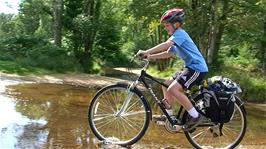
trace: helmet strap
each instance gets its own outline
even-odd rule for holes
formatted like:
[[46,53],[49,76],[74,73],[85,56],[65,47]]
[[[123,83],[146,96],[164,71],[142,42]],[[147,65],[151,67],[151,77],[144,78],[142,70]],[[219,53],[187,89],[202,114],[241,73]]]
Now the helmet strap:
[[[173,27],[174,31],[173,34],[181,25],[181,24],[177,27],[175,27],[175,23],[178,23],[176,22],[174,23],[171,23],[172,28]],[[170,34],[170,36],[171,36],[171,35]]]
[[[178,22],[173,22],[175,23],[171,23],[172,27],[176,30],[177,29],[182,25]],[[174,25],[177,23],[179,23],[180,25],[177,27]]]

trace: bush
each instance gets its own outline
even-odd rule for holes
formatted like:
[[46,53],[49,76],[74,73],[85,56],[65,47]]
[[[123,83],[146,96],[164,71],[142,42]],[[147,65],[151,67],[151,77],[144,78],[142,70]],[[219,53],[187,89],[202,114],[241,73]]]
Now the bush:
[[21,64],[21,65],[37,67],[59,72],[78,70],[80,68],[78,63],[76,61],[74,55],[70,54],[67,50],[55,46],[51,43],[48,41],[41,38],[24,35],[20,35],[22,36],[13,37],[3,40],[0,41],[0,60],[7,60],[16,62]]
[[265,71],[261,70],[259,66],[260,65],[260,61],[259,60],[256,56],[256,50],[251,44],[244,42],[239,45],[231,46],[225,46],[221,48],[220,59],[223,60],[224,64],[221,68],[221,70],[214,70],[212,74],[216,74],[218,75],[219,73],[230,78],[234,80],[240,84],[243,90],[243,93],[241,94],[242,98],[248,100],[248,101],[261,102],[266,102],[266,78]]
[[261,72],[251,72],[245,69],[242,69],[238,67],[234,66],[223,66],[219,69],[221,70],[216,70],[209,73],[208,76],[210,77],[216,75],[221,75],[225,77],[227,77],[239,84],[243,92],[240,95],[240,96],[243,100],[248,101],[264,103],[266,102],[266,81],[265,74]]

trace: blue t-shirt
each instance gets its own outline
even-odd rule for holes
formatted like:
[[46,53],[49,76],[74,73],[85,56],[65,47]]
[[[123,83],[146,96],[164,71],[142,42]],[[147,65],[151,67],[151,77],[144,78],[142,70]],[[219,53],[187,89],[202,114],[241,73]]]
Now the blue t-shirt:
[[169,48],[170,53],[171,52],[175,52],[185,63],[185,66],[196,71],[201,72],[208,72],[208,68],[204,58],[193,41],[192,40],[186,31],[181,28],[178,28],[169,39],[170,40],[174,42],[174,45]]

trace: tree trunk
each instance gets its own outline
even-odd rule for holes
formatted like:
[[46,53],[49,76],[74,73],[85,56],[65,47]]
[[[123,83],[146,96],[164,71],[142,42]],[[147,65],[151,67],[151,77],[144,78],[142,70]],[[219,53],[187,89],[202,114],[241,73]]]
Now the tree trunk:
[[211,7],[211,21],[210,25],[209,38],[208,37],[209,42],[208,45],[209,45],[208,49],[207,62],[208,64],[212,64],[214,59],[215,44],[217,35],[217,12],[216,14],[217,10],[217,2],[216,0],[212,0]]
[[209,35],[209,41],[208,56],[207,63],[211,65],[217,62],[218,58],[218,53],[220,46],[225,25],[226,25],[227,14],[229,13],[229,4],[228,6],[229,1],[227,0],[223,1],[223,4],[222,15],[219,19],[217,3],[217,2],[218,1],[214,0],[212,2],[211,17],[212,15],[211,22],[211,23]]
[[54,19],[53,26],[53,32],[55,45],[58,45],[56,46],[61,47],[62,35],[62,20],[63,4],[63,0],[53,0],[53,21]]
[[97,27],[100,14],[101,0],[91,0],[86,3],[88,4],[85,9],[85,16],[91,16],[91,23],[93,24],[92,26],[87,33],[84,33],[84,55],[82,60],[82,64],[85,72],[88,73],[90,73],[92,69],[93,64],[92,53],[93,45],[95,37],[97,30],[96,26]]
[[211,5],[209,4],[210,2],[201,1],[197,0],[192,0],[191,7],[193,13],[192,14],[192,19],[190,20],[194,20],[191,23],[191,33],[190,35],[193,40],[198,47],[205,59],[207,59],[208,37],[209,25],[210,17],[206,14],[209,14],[210,13]]
[[[260,54],[259,53],[260,57],[259,55],[261,61],[262,67],[265,71],[266,69],[266,48],[265,50],[266,46],[266,21],[264,23],[264,34],[261,41]],[[266,20],[266,18],[264,19]]]

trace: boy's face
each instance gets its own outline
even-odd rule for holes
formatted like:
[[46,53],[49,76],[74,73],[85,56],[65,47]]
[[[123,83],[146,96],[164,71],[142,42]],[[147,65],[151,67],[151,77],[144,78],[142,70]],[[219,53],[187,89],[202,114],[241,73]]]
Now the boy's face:
[[166,22],[168,23],[164,23],[164,29],[167,31],[168,35],[172,35],[174,32],[177,27],[178,29],[178,23],[174,23]]

